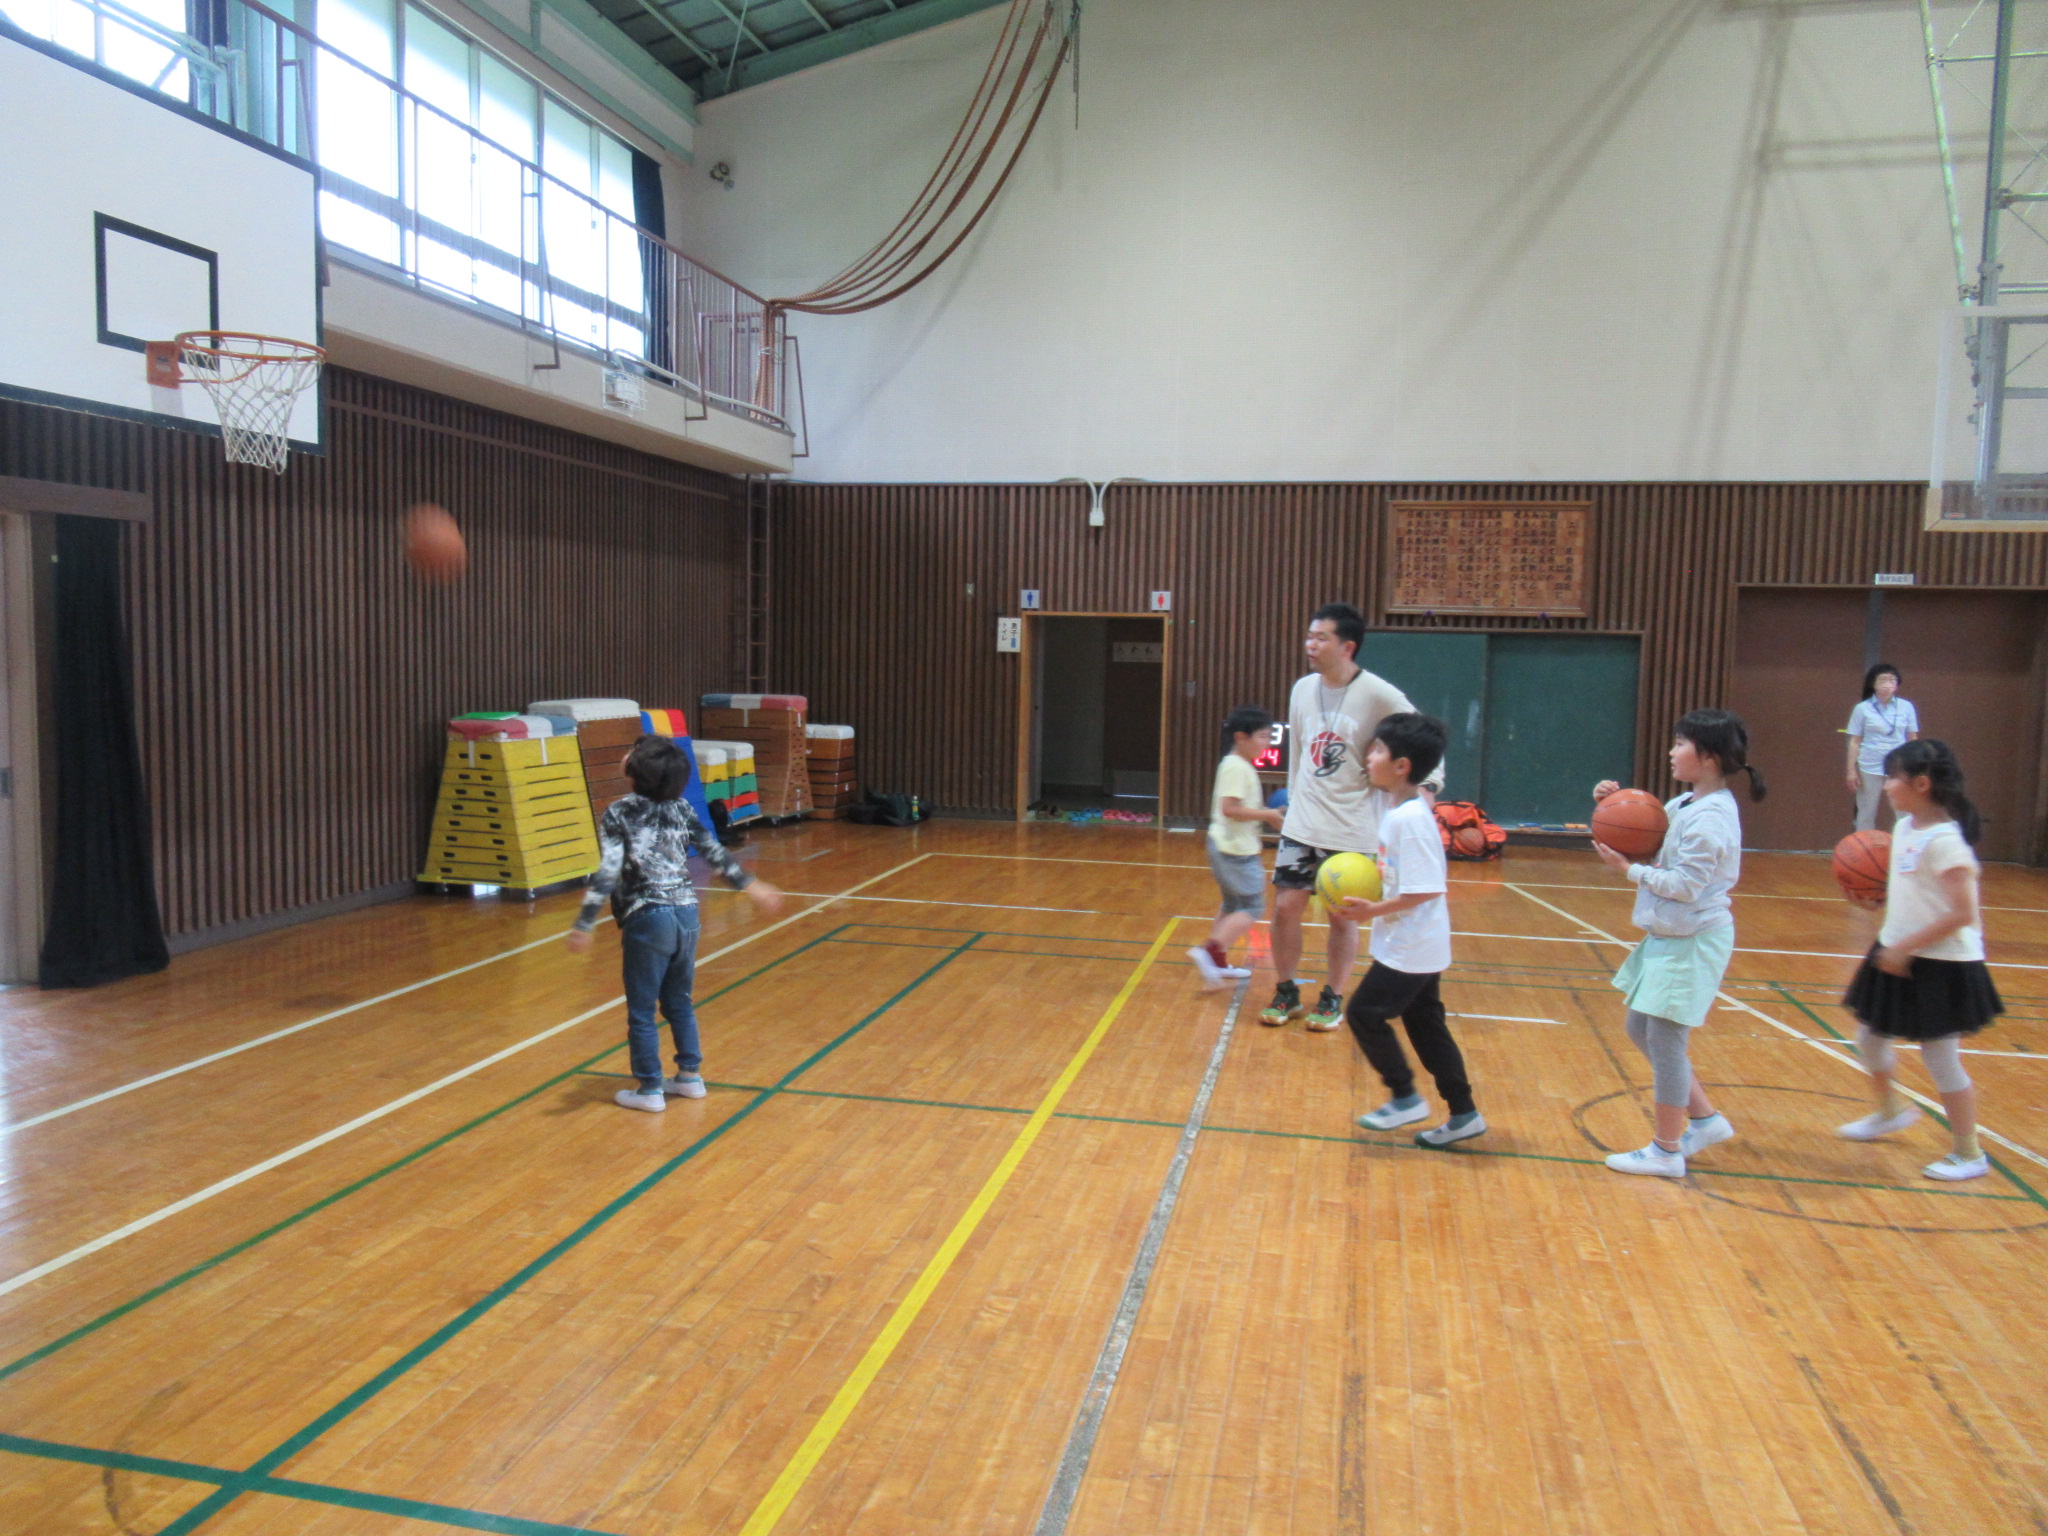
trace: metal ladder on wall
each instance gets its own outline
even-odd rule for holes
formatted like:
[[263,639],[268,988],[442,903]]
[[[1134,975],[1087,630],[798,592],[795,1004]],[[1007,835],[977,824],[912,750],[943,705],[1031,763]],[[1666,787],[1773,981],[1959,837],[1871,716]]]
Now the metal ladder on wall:
[[735,670],[744,680],[743,691],[766,692],[770,667],[769,611],[772,570],[771,520],[774,482],[766,475],[748,475],[745,496],[745,545],[740,600],[734,604],[734,636]]

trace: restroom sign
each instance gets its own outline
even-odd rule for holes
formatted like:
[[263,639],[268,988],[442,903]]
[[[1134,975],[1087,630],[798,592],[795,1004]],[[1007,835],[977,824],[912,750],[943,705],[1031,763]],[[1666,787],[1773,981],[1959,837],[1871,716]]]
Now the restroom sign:
[[1168,591],[1151,591],[1150,596],[1149,610],[1153,612],[1167,612],[1172,610],[1172,593]]

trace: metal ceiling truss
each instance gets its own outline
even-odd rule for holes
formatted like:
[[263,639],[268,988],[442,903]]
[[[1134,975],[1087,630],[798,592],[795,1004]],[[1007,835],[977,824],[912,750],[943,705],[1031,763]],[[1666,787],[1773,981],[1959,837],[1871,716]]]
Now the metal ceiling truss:
[[688,83],[699,100],[721,95],[985,9],[1003,0],[594,0],[595,6],[659,62]]

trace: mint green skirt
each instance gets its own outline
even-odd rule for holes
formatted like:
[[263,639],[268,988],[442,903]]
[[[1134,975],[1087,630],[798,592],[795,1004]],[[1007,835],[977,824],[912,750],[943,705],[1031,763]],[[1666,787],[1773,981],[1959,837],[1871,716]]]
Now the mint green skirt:
[[1730,923],[1683,938],[1645,935],[1613,978],[1614,987],[1625,994],[1629,1009],[1696,1029],[1706,1022],[1733,953],[1734,926]]

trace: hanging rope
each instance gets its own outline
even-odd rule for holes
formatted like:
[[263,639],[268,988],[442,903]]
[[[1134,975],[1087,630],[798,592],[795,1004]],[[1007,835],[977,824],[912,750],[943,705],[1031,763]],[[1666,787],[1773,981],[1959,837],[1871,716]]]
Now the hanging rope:
[[[969,236],[996,201],[1031,138],[1073,44],[1072,30],[1051,0],[1012,0],[990,61],[961,122],[934,172],[895,227],[873,248],[831,280],[808,292],[768,301],[771,322],[781,312],[850,314],[877,307],[905,294],[936,272]],[[1035,29],[1027,25],[1034,10],[1039,14]]]

